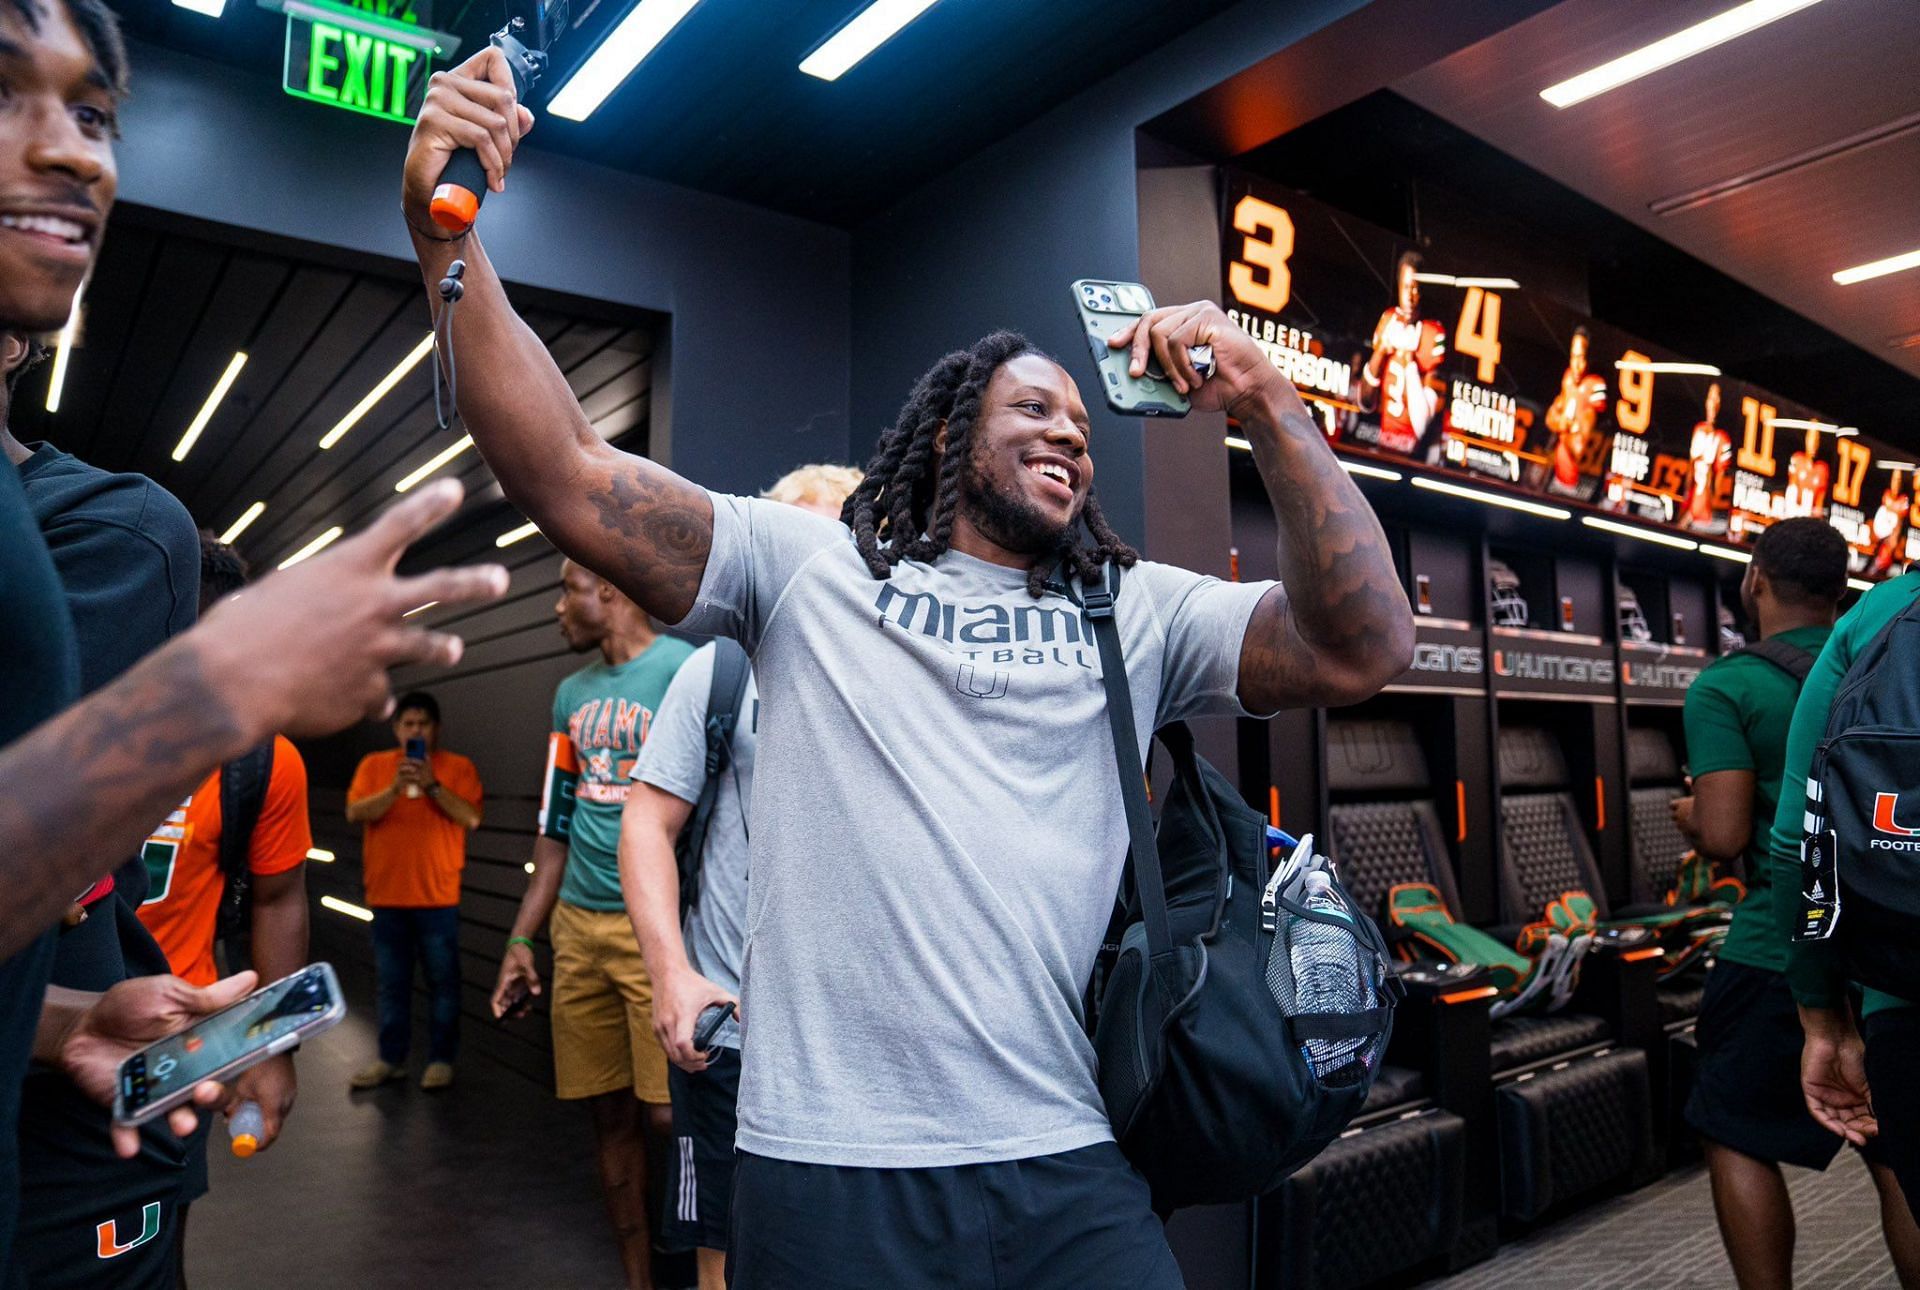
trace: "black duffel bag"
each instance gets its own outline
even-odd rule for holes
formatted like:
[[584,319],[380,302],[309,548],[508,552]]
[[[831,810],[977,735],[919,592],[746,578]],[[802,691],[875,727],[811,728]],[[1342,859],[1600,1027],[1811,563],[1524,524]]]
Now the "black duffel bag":
[[[1156,840],[1112,602],[1120,584],[1112,564],[1105,585],[1082,592],[1098,644],[1131,840],[1130,882],[1118,952],[1098,989],[1094,1035],[1101,1091],[1119,1146],[1152,1187],[1155,1210],[1243,1200],[1276,1187],[1341,1133],[1365,1102],[1385,1051],[1400,987],[1379,931],[1334,882],[1331,864],[1304,848],[1270,878],[1266,822],[1197,752],[1184,725],[1169,725],[1157,734],[1172,756],[1173,780],[1165,796]],[[1295,944],[1302,941],[1323,992],[1330,970],[1347,1007],[1305,1007],[1293,971]]]

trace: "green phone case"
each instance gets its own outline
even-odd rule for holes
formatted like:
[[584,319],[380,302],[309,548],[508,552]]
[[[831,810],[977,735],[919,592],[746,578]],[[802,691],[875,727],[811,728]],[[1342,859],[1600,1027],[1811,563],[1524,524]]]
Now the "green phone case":
[[1108,406],[1120,414],[1139,416],[1185,417],[1191,408],[1188,398],[1175,390],[1157,361],[1150,359],[1144,376],[1134,378],[1129,371],[1131,349],[1111,349],[1107,337],[1154,307],[1151,295],[1142,284],[1095,280],[1079,280],[1071,284],[1084,335],[1099,373],[1099,382]]

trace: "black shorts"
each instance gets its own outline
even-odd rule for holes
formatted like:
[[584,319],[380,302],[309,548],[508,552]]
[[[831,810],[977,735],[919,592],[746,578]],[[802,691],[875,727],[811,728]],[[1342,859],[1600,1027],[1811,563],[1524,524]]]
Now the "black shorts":
[[171,1290],[175,1283],[178,1225],[188,1146],[157,1120],[142,1128],[140,1153],[131,1160],[120,1160],[111,1143],[107,1111],[91,1102],[60,1075],[38,1070],[25,1081],[20,1129],[22,1198],[15,1256],[26,1283],[36,1288],[113,1286],[121,1290]]
[[1049,1156],[970,1165],[915,1169],[860,1168],[791,1162],[739,1153],[733,1204],[735,1224],[727,1266],[730,1290],[867,1290],[878,1286],[978,1290],[1017,1286],[1024,1290],[1177,1290],[1185,1285],[1161,1224],[1152,1211],[1148,1185],[1109,1141]]
[[670,1248],[728,1249],[730,1203],[735,1171],[735,1140],[740,1061],[738,1051],[720,1050],[705,1072],[691,1074],[671,1065],[668,1073],[675,1147],[669,1170],[670,1182],[662,1234]]
[[1685,1109],[1686,1122],[1708,1140],[1758,1160],[1824,1170],[1836,1156],[1844,1140],[1820,1127],[1807,1109],[1800,1085],[1800,1060],[1804,1037],[1790,989],[1784,974],[1722,959],[1715,964],[1707,978],[1695,1031],[1698,1057],[1694,1084]]
[[1866,1018],[1863,1027],[1866,1072],[1879,1132],[1870,1142],[1869,1157],[1889,1165],[1900,1182],[1910,1210],[1920,1219],[1920,1080],[1914,1073],[1920,1069],[1920,1007],[1900,1007],[1880,1010]]

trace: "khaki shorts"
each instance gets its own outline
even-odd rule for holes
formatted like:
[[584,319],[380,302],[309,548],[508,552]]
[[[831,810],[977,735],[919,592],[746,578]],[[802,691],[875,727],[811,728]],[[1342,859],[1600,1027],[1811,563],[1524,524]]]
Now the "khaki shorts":
[[631,923],[625,911],[593,911],[561,901],[554,906],[549,928],[554,954],[554,976],[551,1012],[557,1095],[563,1099],[581,1099],[630,1088],[641,1102],[669,1104],[668,1060],[652,1031],[652,987]]

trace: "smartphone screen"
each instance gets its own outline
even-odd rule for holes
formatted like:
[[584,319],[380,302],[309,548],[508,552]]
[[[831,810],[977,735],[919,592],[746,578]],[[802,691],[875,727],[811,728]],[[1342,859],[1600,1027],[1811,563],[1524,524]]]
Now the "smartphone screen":
[[427,759],[427,744],[425,738],[416,737],[407,739],[405,746],[405,755],[408,759],[423,762]]
[[116,1117],[127,1123],[187,1092],[197,1084],[231,1069],[238,1069],[292,1046],[284,1041],[324,1029],[344,1016],[344,1005],[330,966],[317,963],[270,985],[181,1032],[152,1044],[122,1062]]

